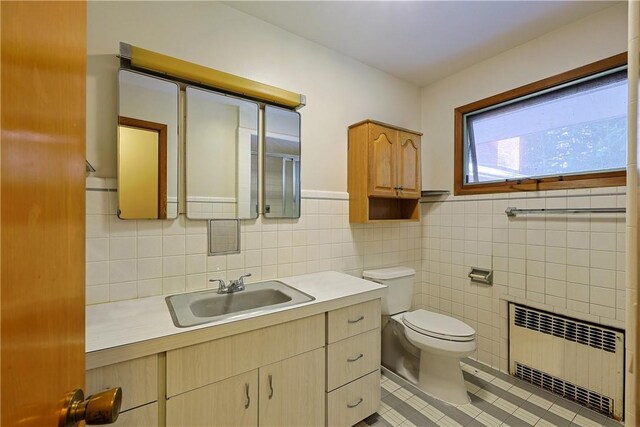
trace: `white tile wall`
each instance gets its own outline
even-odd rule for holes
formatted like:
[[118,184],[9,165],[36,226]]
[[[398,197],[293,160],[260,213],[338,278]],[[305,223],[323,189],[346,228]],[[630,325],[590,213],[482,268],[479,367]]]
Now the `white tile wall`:
[[[610,188],[605,191],[597,190],[554,191],[511,195],[450,197],[422,204],[422,223],[359,225],[348,222],[348,201],[329,199],[343,193],[324,193],[302,200],[302,217],[298,220],[268,220],[263,218],[242,222],[241,235],[242,253],[233,255],[207,256],[206,222],[188,220],[181,214],[177,220],[157,221],[127,221],[116,218],[116,194],[112,191],[87,191],[87,226],[86,267],[87,305],[208,288],[210,279],[234,279],[245,273],[252,273],[251,281],[336,269],[359,277],[363,269],[397,265],[411,266],[417,270],[414,305],[452,315],[463,320],[476,329],[478,340],[477,359],[497,368],[507,370],[507,299],[591,321],[623,328],[625,315],[625,220],[623,215],[536,215],[508,218],[503,211],[510,206],[536,208],[625,206],[624,188]],[[494,287],[471,283],[467,275],[473,266],[494,269]]]
[[[538,215],[507,217],[504,212],[507,207],[532,208],[597,207],[625,207],[625,187],[588,190],[552,191],[521,194],[453,197],[432,200],[422,205],[422,228],[423,280],[414,299],[416,305],[460,318],[476,329],[478,340],[477,359],[501,370],[507,370],[508,345],[507,336],[507,299],[555,312],[603,324],[624,328],[625,312],[625,219],[623,214]],[[473,283],[466,277],[472,267],[492,268],[494,272],[494,285],[490,287]]]
[[416,269],[418,283],[421,275],[421,227],[419,223],[372,225],[348,224],[348,200],[332,200],[343,193],[328,193],[302,200],[302,217],[298,220],[272,220],[262,219],[242,222],[241,233],[242,253],[233,255],[207,256],[206,221],[188,221],[183,214],[177,220],[121,220],[116,217],[116,192],[88,189],[87,194],[87,215],[86,268],[87,304],[92,304],[203,289],[209,285],[208,279],[234,279],[245,273],[252,273],[251,281],[255,281],[327,270],[336,270],[359,276],[363,269],[397,265],[406,265]]

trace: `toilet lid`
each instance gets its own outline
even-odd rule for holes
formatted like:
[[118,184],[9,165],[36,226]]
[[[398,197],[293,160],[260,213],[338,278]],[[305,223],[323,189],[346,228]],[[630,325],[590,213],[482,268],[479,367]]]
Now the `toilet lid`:
[[415,331],[435,338],[453,341],[470,341],[474,339],[475,335],[475,330],[465,323],[452,317],[420,309],[410,312],[404,314],[403,320],[404,324]]

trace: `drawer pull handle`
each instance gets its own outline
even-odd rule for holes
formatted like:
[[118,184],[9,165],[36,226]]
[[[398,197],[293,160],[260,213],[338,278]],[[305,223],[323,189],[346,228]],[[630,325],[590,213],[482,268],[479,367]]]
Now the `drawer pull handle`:
[[245,383],[246,401],[245,405],[245,409],[249,409],[251,399],[250,401],[249,387],[249,383]]
[[354,362],[360,359],[364,356],[361,352],[359,355],[353,358],[348,358],[347,361],[350,362]]
[[363,402],[363,398],[360,398],[356,403],[352,404],[347,404],[347,407],[350,408],[354,408],[356,407]]
[[349,325],[350,324],[354,324],[357,323],[361,321],[365,318],[362,314],[361,316],[354,320],[348,320]]
[[273,389],[272,380],[272,376],[270,373],[268,376],[269,387],[269,391],[268,398],[271,399],[272,399],[274,393]]

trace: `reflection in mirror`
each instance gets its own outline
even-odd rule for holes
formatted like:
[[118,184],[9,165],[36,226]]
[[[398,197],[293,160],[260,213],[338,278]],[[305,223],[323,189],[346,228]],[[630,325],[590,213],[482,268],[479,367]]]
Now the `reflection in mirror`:
[[119,117],[117,152],[118,156],[118,214],[120,218],[154,219],[167,217],[167,180],[166,169],[167,125],[123,117]]
[[258,184],[257,176],[258,116],[258,105],[252,102],[193,87],[186,88],[186,183],[187,215],[188,219],[249,219],[257,217],[257,206]]
[[132,219],[177,218],[178,212],[178,120],[179,88],[176,83],[128,70],[120,70],[118,77],[118,111],[119,115],[118,132],[118,214],[120,219]]
[[264,173],[263,185],[265,218],[300,218],[300,156],[301,152],[300,131],[300,114],[293,111],[275,107],[265,106]]

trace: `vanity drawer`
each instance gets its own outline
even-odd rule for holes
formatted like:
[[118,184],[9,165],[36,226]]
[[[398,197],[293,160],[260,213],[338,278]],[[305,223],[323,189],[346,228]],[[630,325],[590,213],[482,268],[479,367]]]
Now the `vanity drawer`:
[[312,350],[324,347],[325,327],[324,313],[313,316],[207,342],[167,352],[166,362],[167,374],[167,397],[169,397],[228,378],[232,376]]
[[376,370],[370,374],[331,392],[327,396],[327,426],[351,426],[367,417],[377,411],[380,403],[380,371]]
[[350,306],[340,309],[328,312],[327,319],[327,342],[331,343],[380,327],[381,316],[380,299],[374,300]]
[[376,328],[372,330],[356,336],[331,344],[327,348],[327,391],[333,390],[351,381],[380,368],[380,359],[381,355],[380,346],[380,330]]
[[157,354],[145,357],[131,360],[86,371],[86,387],[87,395],[91,395],[109,388],[118,387],[122,387],[122,400],[121,411],[125,411],[157,400],[158,393],[157,382],[158,373]]

